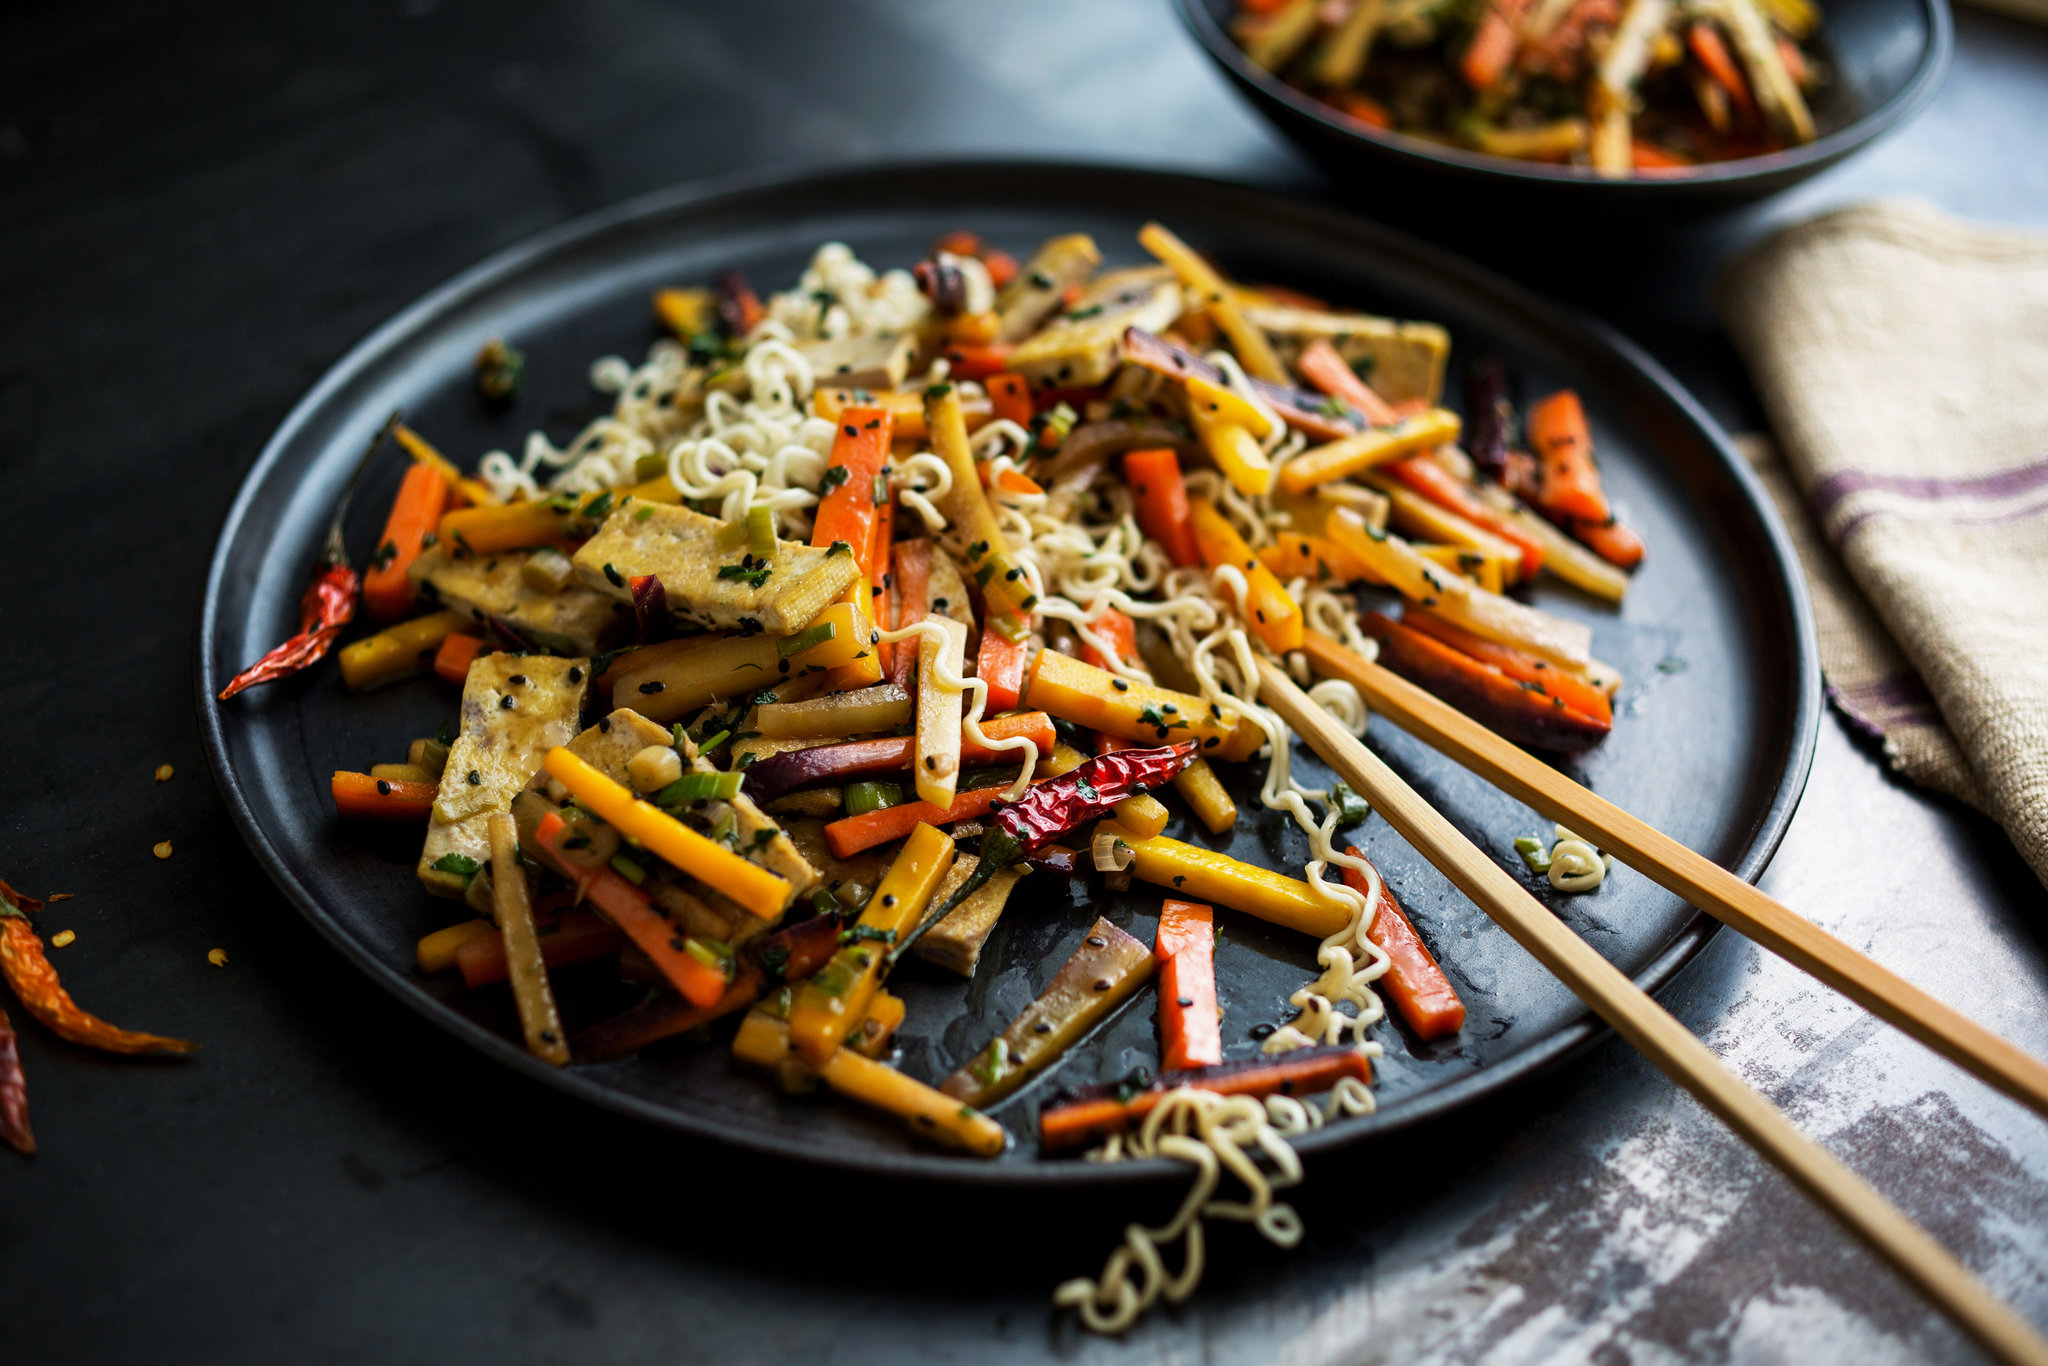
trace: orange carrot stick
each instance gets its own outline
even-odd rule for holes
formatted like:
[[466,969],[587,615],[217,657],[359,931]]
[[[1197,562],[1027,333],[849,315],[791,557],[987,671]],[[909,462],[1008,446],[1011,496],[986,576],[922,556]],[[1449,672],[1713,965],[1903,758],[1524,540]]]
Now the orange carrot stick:
[[[618,928],[592,911],[572,910],[565,913],[537,939],[544,964],[549,968],[564,967],[617,954],[623,938]],[[468,989],[507,980],[509,973],[502,935],[494,931],[466,941],[455,953],[455,962]]]
[[1018,706],[1030,653],[1026,640],[1008,640],[1000,631],[990,627],[982,632],[975,674],[987,685],[988,694],[985,711],[993,713],[1010,710]]
[[[892,571],[897,614],[896,630],[924,620],[929,610],[929,583],[932,548],[929,539],[918,539],[896,542],[892,548]],[[914,689],[918,652],[913,640],[904,642],[905,648],[896,651],[892,663],[892,681],[907,690]]]
[[1220,1025],[1215,986],[1213,909],[1209,906],[1169,899],[1162,906],[1155,944],[1155,957],[1159,964],[1159,1017],[1162,1069],[1178,1070],[1221,1063]]
[[1201,555],[1191,527],[1189,503],[1176,451],[1172,447],[1129,451],[1123,458],[1124,476],[1132,492],[1135,516],[1145,535],[1160,543],[1177,567],[1191,567],[1201,564]]
[[[1405,1023],[1425,1042],[1455,1034],[1462,1026],[1467,1010],[1382,877],[1382,894],[1368,938],[1389,955],[1389,969],[1378,982]],[[1368,891],[1364,874],[1346,867],[1342,872],[1346,885],[1363,895]],[[1346,852],[1365,860],[1364,852],[1354,846]]]
[[835,857],[845,859],[872,847],[906,837],[920,824],[943,825],[986,816],[1008,788],[997,786],[959,794],[951,805],[943,808],[924,801],[910,802],[835,821],[823,827],[827,845]]
[[1544,544],[1523,530],[1514,521],[1483,502],[1428,452],[1418,452],[1390,463],[1384,467],[1386,473],[1425,498],[1516,545],[1522,553],[1522,575],[1532,577],[1543,565]]
[[831,485],[819,504],[814,518],[813,547],[824,549],[843,540],[856,557],[865,560],[872,550],[877,516],[875,482],[889,453],[893,434],[893,421],[889,410],[880,407],[850,406],[841,411],[825,478]]
[[1080,657],[1086,662],[1106,669],[1115,663],[1130,664],[1138,660],[1135,622],[1127,614],[1109,606],[1089,628],[1092,633],[1108,640],[1119,656],[1114,662],[1093,646],[1083,643]]
[[1040,1147],[1048,1152],[1087,1146],[1139,1123],[1172,1089],[1185,1085],[1223,1095],[1264,1096],[1279,1093],[1298,1096],[1326,1090],[1347,1077],[1370,1080],[1370,1061],[1354,1048],[1316,1048],[1300,1050],[1274,1059],[1259,1058],[1188,1071],[1163,1073],[1155,1087],[1124,1100],[1112,1094],[1088,1098],[1040,1112]]
[[1563,390],[1538,403],[1528,415],[1528,436],[1541,465],[1540,492],[1542,509],[1556,516],[1603,522],[1611,516],[1593,457],[1593,445],[1583,408],[1575,391]]
[[434,658],[434,671],[441,678],[457,686],[463,686],[472,661],[484,650],[486,642],[479,637],[461,633],[454,633],[444,639]]
[[430,815],[437,792],[435,784],[377,778],[367,773],[336,771],[331,780],[331,792],[339,814],[351,818],[395,820],[424,820]]
[[1569,533],[1603,558],[1623,569],[1635,569],[1645,556],[1645,546],[1639,535],[1626,526],[1612,520],[1603,523],[1574,520],[1568,527]]
[[424,463],[415,463],[407,469],[384,529],[363,580],[363,601],[372,620],[395,621],[405,616],[413,605],[414,593],[406,571],[421,553],[425,537],[436,529],[449,500],[450,488],[443,474]]
[[1034,414],[1034,407],[1030,396],[1028,382],[1023,375],[1005,372],[988,376],[983,383],[993,408],[993,416],[999,420],[1006,420],[1028,427]]
[[1500,82],[1514,56],[1520,40],[1520,31],[1532,0],[1494,0],[1483,16],[1460,63],[1460,72],[1469,87],[1477,91],[1490,90]]
[[1419,605],[1404,608],[1403,623],[1457,650],[1495,667],[1517,682],[1535,685],[1542,695],[1561,699],[1567,708],[1603,722],[1611,722],[1611,701],[1602,690],[1532,654],[1476,636]]
[[1713,81],[1724,89],[1739,107],[1753,118],[1757,111],[1753,95],[1747,81],[1726,45],[1718,29],[1710,22],[1703,20],[1692,23],[1687,32],[1687,45],[1692,54]]
[[1296,369],[1322,392],[1349,404],[1375,426],[1391,425],[1399,420],[1395,409],[1353,371],[1328,340],[1320,338],[1302,352],[1296,363]]
[[720,961],[700,942],[683,936],[676,925],[654,907],[648,895],[610,867],[582,868],[561,857],[560,841],[569,834],[561,813],[552,811],[543,818],[534,835],[535,842],[576,885],[580,896],[598,909],[646,954],[672,986],[695,1005],[708,1006],[719,1000],[730,984],[732,961]]

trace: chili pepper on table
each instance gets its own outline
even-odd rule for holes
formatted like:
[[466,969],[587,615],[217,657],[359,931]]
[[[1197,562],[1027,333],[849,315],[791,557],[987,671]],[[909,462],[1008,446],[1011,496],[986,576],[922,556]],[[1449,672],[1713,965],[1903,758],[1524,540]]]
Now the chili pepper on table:
[[348,558],[342,529],[352,495],[370,461],[401,420],[401,413],[394,412],[371,440],[343,492],[332,519],[322,549],[321,566],[300,600],[299,631],[236,675],[217,697],[223,702],[246,688],[297,674],[325,657],[332,649],[341,632],[353,617],[362,580]]
[[196,1052],[198,1045],[189,1041],[118,1028],[79,1008],[60,984],[57,973],[45,957],[43,945],[27,918],[27,912],[41,908],[41,901],[24,897],[0,880],[0,971],[29,1013],[61,1037],[74,1043],[120,1054]]
[[29,1122],[25,1074],[20,1059],[16,1034],[4,1011],[0,1011],[0,1140],[25,1156],[34,1155],[36,1144]]
[[1174,745],[1124,750],[1097,756],[1067,773],[1033,786],[1019,800],[1003,804],[991,817],[980,844],[980,860],[973,874],[938,908],[897,943],[890,956],[893,963],[929,929],[1001,870],[1021,861],[1047,843],[1104,814],[1125,799],[1170,782],[1196,758],[1198,748],[1192,741]]

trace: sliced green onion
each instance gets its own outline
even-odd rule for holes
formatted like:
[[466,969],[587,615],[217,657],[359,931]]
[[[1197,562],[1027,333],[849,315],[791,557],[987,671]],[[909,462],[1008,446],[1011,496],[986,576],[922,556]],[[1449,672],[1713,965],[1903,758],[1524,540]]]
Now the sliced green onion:
[[1025,618],[1008,612],[995,612],[989,614],[986,625],[1004,639],[1012,643],[1020,643],[1028,637],[1030,628]]
[[1372,813],[1370,805],[1344,782],[1340,781],[1334,785],[1329,798],[1331,805],[1338,813],[1338,826],[1353,825],[1368,819]]
[[777,545],[773,512],[766,504],[759,504],[749,507],[746,520],[747,538],[750,550],[759,559],[768,560],[774,557]]
[[731,733],[729,729],[719,731],[699,743],[697,747],[700,754],[707,753],[715,749],[729,737]]
[[657,796],[657,805],[678,806],[705,799],[729,800],[738,795],[744,782],[744,775],[737,772],[721,772],[713,773],[694,771],[683,775],[662,789]]
[[850,784],[843,789],[843,803],[849,816],[863,815],[876,810],[889,808],[902,803],[902,790],[899,784],[875,781],[861,781]]
[[749,544],[750,539],[749,528],[746,520],[726,521],[715,536],[715,546],[721,550],[736,549]]
[[819,916],[829,915],[835,917],[843,916],[844,908],[838,899],[829,889],[821,888],[812,893],[811,902],[814,912]]
[[722,811],[712,827],[709,836],[714,842],[721,842],[733,846],[737,823],[736,814],[728,807]]
[[636,886],[643,885],[647,877],[647,871],[643,865],[624,854],[614,855],[610,862],[611,868]]
[[636,458],[635,465],[635,482],[645,482],[667,473],[669,462],[666,455],[659,453],[647,453]]
[[966,792],[998,786],[1008,786],[1013,785],[1021,770],[1015,766],[1004,768],[984,768],[961,771],[957,779],[957,791]]
[[778,658],[787,659],[828,642],[836,638],[836,622],[818,622],[793,635],[783,637],[776,642]]
[[715,939],[691,936],[684,939],[684,950],[693,958],[708,967],[725,971],[733,959],[733,951],[726,945]]
[[878,507],[886,505],[889,501],[891,494],[889,482],[887,475],[879,473],[873,477],[872,492],[872,500],[874,505]]
[[1551,855],[1540,840],[1534,837],[1524,836],[1514,838],[1514,846],[1534,875],[1544,875],[1549,872],[1552,862]]
[[1042,442],[1046,447],[1057,446],[1070,434],[1078,419],[1078,414],[1066,402],[1061,402],[1043,416],[1042,432],[1051,438]]

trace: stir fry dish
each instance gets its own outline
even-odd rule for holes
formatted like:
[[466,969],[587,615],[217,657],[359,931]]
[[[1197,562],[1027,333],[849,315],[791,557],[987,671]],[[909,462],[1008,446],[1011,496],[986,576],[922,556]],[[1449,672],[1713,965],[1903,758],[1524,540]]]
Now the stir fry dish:
[[1765,154],[1811,141],[1817,136],[1809,101],[1828,81],[1828,70],[1813,46],[1821,16],[1810,0],[1241,0],[1230,33],[1252,62],[1364,125],[1506,158],[1581,166],[1607,177],[1680,173],[1692,166]]
[[[1006,1129],[986,1113],[1050,1073],[1090,1031],[1139,997],[1158,1012],[1159,1065],[1108,1087],[1038,1098],[1042,1152],[1188,1160],[1202,1175],[1172,1226],[1133,1232],[1099,1279],[1060,1288],[1092,1327],[1115,1329],[1200,1279],[1202,1218],[1242,1218],[1289,1244],[1300,1224],[1272,1195],[1299,1171],[1285,1137],[1372,1108],[1373,1032],[1389,1011],[1422,1041],[1456,1037],[1465,1006],[1363,850],[1336,837],[1367,814],[1357,795],[1297,780],[1290,732],[1257,698],[1259,657],[1278,659],[1356,734],[1368,718],[1352,684],[1313,677],[1305,640],[1376,658],[1526,746],[1569,752],[1603,740],[1620,676],[1592,655],[1589,628],[1528,606],[1522,589],[1543,574],[1615,604],[1645,551],[1604,493],[1586,413],[1569,390],[1516,412],[1499,364],[1471,366],[1463,417],[1443,404],[1450,339],[1441,327],[1350,312],[1287,289],[1236,285],[1161,225],[1138,234],[1150,264],[1111,267],[1089,236],[1057,236],[1021,261],[963,232],[908,269],[876,273],[837,243],[820,248],[794,288],[762,298],[739,274],[653,299],[665,335],[638,366],[608,357],[591,374],[614,407],[561,448],[541,433],[464,471],[400,421],[386,431],[412,459],[361,581],[361,607],[376,628],[338,651],[348,689],[436,674],[461,700],[437,735],[392,738],[391,761],[331,778],[340,817],[420,827],[419,881],[452,915],[417,945],[419,971],[509,987],[527,1049],[553,1065],[596,1063],[652,1047],[717,1048],[792,1092],[820,1088],[901,1119],[919,1139],[988,1158],[1006,1150]],[[1045,878],[1153,888],[1161,903],[1153,943],[1099,918],[1030,1004],[944,1075],[918,1076],[890,1062],[907,1004],[889,988],[895,972],[971,975],[1022,884]],[[1225,1060],[1216,934],[1235,915],[1303,934],[1320,974],[1293,995],[1293,1022],[1254,1030],[1259,1056]],[[637,1006],[570,1027],[552,977],[600,960],[647,991]],[[1274,870],[1192,842],[1263,815],[1304,832],[1306,867]],[[1606,872],[1600,852],[1562,832],[1554,850],[1532,840],[1556,886],[1589,891]],[[1260,812],[1242,812],[1222,774],[1256,765]],[[349,620],[323,591],[309,597],[308,638]],[[1186,1237],[1186,1269],[1167,1277],[1156,1247]],[[1253,1189],[1249,1201],[1212,1199],[1222,1169]],[[315,588],[350,565],[336,535]],[[307,663],[302,636],[271,675]]]

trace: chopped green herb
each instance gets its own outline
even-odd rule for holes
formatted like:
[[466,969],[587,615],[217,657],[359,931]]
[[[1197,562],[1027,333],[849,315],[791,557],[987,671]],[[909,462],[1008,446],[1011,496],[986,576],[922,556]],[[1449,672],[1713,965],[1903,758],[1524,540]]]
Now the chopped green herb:
[[1533,874],[1540,876],[1548,873],[1552,863],[1551,853],[1538,838],[1527,836],[1514,838],[1514,846]]

